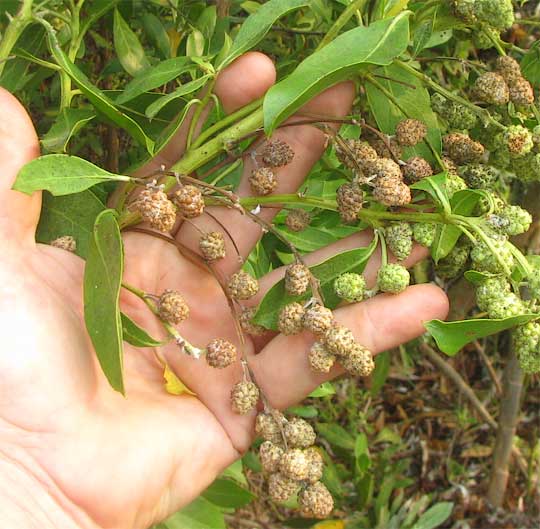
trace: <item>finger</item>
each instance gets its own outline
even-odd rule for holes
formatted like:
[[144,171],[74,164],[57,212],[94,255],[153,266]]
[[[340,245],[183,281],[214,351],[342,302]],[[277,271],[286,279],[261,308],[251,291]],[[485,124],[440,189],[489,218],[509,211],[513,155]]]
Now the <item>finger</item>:
[[[219,99],[226,113],[230,113],[261,97],[275,81],[276,73],[273,62],[264,54],[257,52],[248,52],[239,58],[219,74],[214,87],[214,93]],[[179,160],[185,149],[187,136],[196,107],[191,107],[182,125],[165,148],[147,164],[136,171],[135,175],[143,177],[156,172],[163,165],[170,167]],[[210,103],[201,114],[195,136],[197,136],[206,118],[211,110],[212,106]]]
[[41,204],[41,193],[37,192],[30,196],[11,189],[18,173],[22,166],[39,155],[39,142],[34,128],[30,118],[23,107],[16,98],[4,89],[0,87],[0,112],[2,116],[0,120],[0,229],[8,238],[33,242],[35,229],[38,221]]
[[[376,354],[411,340],[425,332],[424,322],[437,318],[444,319],[448,312],[448,299],[442,290],[433,285],[415,285],[398,295],[382,294],[361,303],[347,306],[335,311],[336,320],[351,329],[357,341]],[[311,333],[305,332],[291,337],[280,335],[270,342],[262,352],[251,359],[250,364],[260,387],[273,406],[279,409],[283,409],[301,400],[320,384],[344,372],[339,366],[335,366],[329,374],[314,373],[309,367],[307,353],[315,339]]]
[[[241,261],[246,258],[261,236],[261,227],[237,211],[212,206],[206,210],[219,221],[217,222],[206,214],[194,220],[195,226],[184,223],[178,234],[179,240],[197,252],[200,231],[223,231],[223,225],[230,236],[225,235],[227,256],[215,265],[218,270],[226,275],[233,273],[241,266]],[[326,138],[322,131],[310,124],[278,129],[272,138],[285,141],[295,152],[294,158],[290,164],[275,170],[279,184],[273,194],[278,194],[295,192],[324,151]],[[353,83],[342,83],[327,90],[316,97],[299,111],[338,118],[345,116],[350,110],[355,95]],[[251,157],[247,155],[244,159],[244,170],[237,194],[242,197],[252,195],[249,183],[249,177],[255,166]],[[269,222],[279,212],[278,208],[266,208],[260,213],[260,217]],[[236,244],[241,260],[236,252],[232,239]]]

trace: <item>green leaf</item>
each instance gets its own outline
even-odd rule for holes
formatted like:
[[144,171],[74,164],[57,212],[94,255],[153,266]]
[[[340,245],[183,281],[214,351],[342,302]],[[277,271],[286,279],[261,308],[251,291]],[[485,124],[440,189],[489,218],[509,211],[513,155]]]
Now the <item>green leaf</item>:
[[409,38],[409,12],[393,18],[376,22],[366,27],[358,27],[339,36],[332,42],[303,61],[290,76],[273,86],[267,93],[264,102],[264,125],[267,136],[271,134],[278,124],[290,116],[304,104],[325,89],[358,73],[362,66],[368,64],[386,65],[391,63],[393,59],[405,51]]
[[[384,68],[379,68],[372,73],[385,76],[390,79],[374,78],[381,89],[368,81],[365,86],[370,108],[381,131],[390,135],[395,134],[397,124],[404,119],[411,118],[423,121],[427,126],[428,131],[425,140],[415,146],[404,149],[403,160],[413,156],[421,156],[433,164],[437,163],[432,150],[440,154],[442,149],[442,142],[440,129],[437,117],[431,108],[430,96],[428,91],[416,77],[407,71],[394,64]],[[391,98],[384,91],[390,94]]]
[[159,98],[147,107],[145,113],[147,117],[152,118],[156,116],[161,110],[165,106],[172,101],[191,93],[197,90],[206,84],[207,81],[212,75],[205,75],[199,78],[182,85],[174,91]]
[[194,28],[187,38],[186,47],[186,54],[190,57],[202,57],[204,53],[205,44],[205,40],[204,36],[200,30]]
[[36,234],[37,242],[48,243],[60,237],[67,235],[73,236],[76,242],[76,254],[84,258],[86,257],[90,240],[93,235],[93,228],[96,218],[106,207],[91,189],[83,192],[65,196],[55,197],[46,192],[43,194],[41,215]]
[[521,325],[533,320],[540,318],[539,314],[526,314],[518,316],[502,319],[476,319],[450,322],[446,322],[439,320],[432,320],[426,323],[425,326],[430,335],[434,338],[440,350],[449,356],[453,356],[459,352],[465,345],[475,340],[498,333],[516,326]]
[[165,341],[160,341],[156,340],[149,335],[147,331],[142,328],[137,324],[128,316],[122,312],[121,315],[123,340],[136,347],[158,347],[168,343]]
[[160,19],[152,13],[146,12],[142,18],[142,23],[146,34],[152,43],[161,54],[163,58],[168,59],[170,56],[170,42],[169,37]]
[[123,245],[115,211],[109,209],[104,211],[97,217],[90,243],[84,274],[83,294],[84,298],[84,316],[87,330],[92,342],[103,371],[113,389],[124,394],[123,371],[123,348],[122,325],[119,304],[119,296],[123,272]]
[[87,77],[66,55],[59,44],[55,34],[51,27],[46,26],[49,46],[52,55],[58,64],[79,88],[92,104],[96,110],[103,114],[106,118],[119,126],[126,131],[137,141],[146,148],[149,153],[152,154],[154,146],[153,140],[147,136],[143,130],[137,122],[117,109],[112,101],[98,88],[91,83]]
[[[333,290],[333,283],[336,277],[346,272],[362,273],[369,258],[376,247],[377,242],[375,238],[368,247],[350,250],[334,256],[323,262],[310,268],[315,277],[319,280],[326,307],[334,308],[341,302]],[[307,300],[311,296],[310,292],[300,297],[291,296],[286,293],[283,278],[268,291],[261,302],[254,318],[255,322],[269,329],[277,330],[277,321],[279,312],[283,306],[294,300]]]
[[62,154],[52,154],[39,157],[26,164],[18,173],[13,189],[29,194],[39,190],[46,190],[56,196],[72,194],[83,191],[96,184],[108,181],[130,181],[130,177],[110,173],[81,158]]
[[417,56],[425,47],[429,41],[433,32],[433,25],[434,19],[430,20],[427,20],[423,22],[415,29],[414,34],[412,50],[411,54],[413,58]]
[[178,512],[160,524],[167,529],[226,529],[224,516],[220,508],[219,508],[201,496]]
[[122,104],[136,97],[145,92],[152,90],[169,82],[194,67],[192,61],[187,57],[178,57],[162,61],[138,74],[131,82],[127,84],[124,90],[115,101],[118,104]]
[[260,42],[279,18],[294,10],[307,6],[309,2],[305,0],[271,0],[263,3],[255,13],[248,17],[241,27],[225,59],[217,66],[221,70],[241,55],[255,46]]
[[540,41],[536,41],[529,49],[521,61],[520,65],[523,76],[534,86],[537,87],[540,85]]
[[327,441],[336,446],[353,451],[355,448],[355,438],[342,427],[335,423],[317,423],[316,428],[319,434],[324,437]]
[[41,140],[43,146],[48,152],[62,153],[66,151],[67,145],[73,135],[76,135],[78,131],[88,123],[94,119],[96,115],[94,111],[87,109],[64,108],[51,127]]
[[474,270],[469,270],[464,273],[465,279],[474,285],[481,285],[485,280],[490,278],[495,276],[492,274],[481,272]]
[[[463,232],[460,228],[454,225],[444,224],[437,231],[436,237],[431,248],[431,253],[433,260],[437,263],[451,252]],[[452,213],[463,216],[470,216],[483,194],[483,193],[476,190],[468,189],[457,191],[450,200],[450,205]]]
[[423,514],[413,526],[412,529],[434,529],[442,524],[449,518],[452,513],[454,505],[452,502],[441,502],[434,505]]
[[234,480],[227,478],[217,478],[202,494],[203,497],[217,506],[225,508],[239,508],[251,502],[256,496],[246,489],[242,487]]
[[451,211],[451,207],[448,195],[445,188],[446,176],[447,172],[444,172],[439,174],[421,179],[420,181],[410,186],[411,189],[422,190],[429,194],[434,200],[438,204],[446,211]]
[[115,9],[114,16],[113,32],[114,44],[117,56],[123,68],[132,76],[136,76],[150,65],[145,55],[144,49],[141,44],[137,36],[131,29],[121,15],[117,8]]

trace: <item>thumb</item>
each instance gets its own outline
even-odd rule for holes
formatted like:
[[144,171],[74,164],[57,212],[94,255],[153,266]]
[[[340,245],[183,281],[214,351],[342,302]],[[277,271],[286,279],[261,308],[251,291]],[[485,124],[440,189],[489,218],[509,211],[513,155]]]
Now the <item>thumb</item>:
[[24,108],[16,98],[4,89],[0,87],[0,232],[5,240],[16,238],[25,242],[34,241],[34,234],[39,218],[41,203],[41,193],[34,193],[31,197],[11,189],[17,175],[22,166],[39,155],[39,141],[30,118]]

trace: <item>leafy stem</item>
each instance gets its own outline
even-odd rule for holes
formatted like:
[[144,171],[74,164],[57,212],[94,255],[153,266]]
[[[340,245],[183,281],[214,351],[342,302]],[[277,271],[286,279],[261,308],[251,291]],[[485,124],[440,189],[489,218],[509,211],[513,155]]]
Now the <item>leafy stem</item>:
[[335,39],[341,30],[354,15],[357,11],[361,11],[368,0],[354,0],[341,14],[331,27],[319,44],[315,51],[318,51]]
[[1,75],[5,66],[7,58],[8,58],[13,48],[23,31],[32,20],[32,8],[33,0],[23,0],[22,5],[19,11],[10,21],[0,42],[0,75]]
[[144,302],[154,315],[156,315],[165,329],[180,347],[191,356],[195,358],[200,358],[204,351],[193,345],[180,335],[176,328],[160,317],[159,310],[155,300],[155,296],[149,294],[129,284],[122,282],[122,287],[135,295]]

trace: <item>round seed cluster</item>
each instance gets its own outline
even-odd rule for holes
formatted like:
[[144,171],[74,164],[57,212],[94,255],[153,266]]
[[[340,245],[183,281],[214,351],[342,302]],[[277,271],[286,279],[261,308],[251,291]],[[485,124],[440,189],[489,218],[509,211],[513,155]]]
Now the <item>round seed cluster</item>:
[[319,341],[314,342],[309,351],[308,356],[309,365],[314,372],[324,373],[328,373],[336,362],[336,356],[330,352],[324,343]]
[[276,189],[278,182],[274,172],[269,167],[262,167],[252,171],[250,178],[249,179],[250,186],[253,192],[257,195],[263,196],[272,193]]
[[227,367],[235,362],[237,357],[237,351],[235,346],[231,343],[223,339],[217,338],[209,342],[206,348],[206,359],[208,364],[212,367],[222,369]]
[[386,241],[389,248],[397,259],[401,261],[407,258],[411,254],[413,243],[413,232],[410,224],[406,222],[396,222],[389,225],[386,229]]
[[287,267],[285,275],[285,289],[288,294],[295,296],[303,295],[309,287],[311,274],[307,266],[301,263],[296,263]]
[[421,180],[426,177],[433,175],[433,170],[431,166],[428,161],[421,157],[416,156],[409,159],[403,167],[402,171],[408,184],[412,184],[417,182]]
[[337,277],[334,282],[334,290],[339,298],[349,302],[358,302],[364,299],[366,288],[366,280],[362,275],[354,273],[346,273]]
[[259,289],[259,283],[256,279],[244,271],[240,271],[232,275],[228,284],[228,289],[232,297],[237,300],[246,300],[256,295]]
[[286,305],[281,309],[278,318],[278,330],[285,335],[292,335],[300,333],[303,328],[304,308],[300,303],[294,302]]
[[485,150],[482,144],[472,139],[467,135],[462,133],[449,133],[443,139],[443,144],[444,148],[451,160],[460,165],[480,160]]
[[224,235],[220,232],[212,231],[202,235],[199,240],[199,247],[205,260],[209,262],[214,262],[225,257],[226,253]]
[[151,227],[161,232],[167,233],[173,229],[176,219],[176,210],[173,203],[168,199],[167,194],[158,188],[149,186],[142,190],[133,204],[133,208],[139,212],[143,221],[149,223]]
[[503,105],[508,103],[510,97],[509,88],[503,76],[495,72],[487,72],[479,76],[474,85],[473,90],[477,98],[486,103],[496,105]]
[[267,141],[261,153],[263,161],[268,167],[280,167],[291,163],[294,157],[294,151],[287,143],[278,139]]
[[383,292],[397,294],[405,290],[410,285],[410,275],[407,269],[403,266],[399,264],[386,264],[379,269],[377,277],[377,284],[379,289]]
[[179,292],[167,289],[163,292],[158,301],[158,310],[160,318],[165,321],[174,324],[178,324],[188,318],[190,311],[188,306],[183,296]]
[[396,128],[396,138],[399,144],[403,146],[414,146],[423,140],[427,133],[427,126],[421,121],[414,119],[406,119],[400,122],[399,122]]
[[317,336],[324,335],[329,328],[333,325],[334,319],[332,311],[321,304],[317,303],[314,304],[305,311],[302,322],[304,328]]
[[363,206],[363,192],[360,186],[355,183],[345,183],[339,187],[336,193],[336,198],[338,211],[343,222],[347,224],[355,222],[359,213]]
[[231,394],[231,402],[233,410],[234,411],[239,414],[244,415],[248,413],[255,408],[258,402],[260,393],[258,387],[253,382],[247,381],[243,381],[234,385]]
[[289,211],[285,219],[285,224],[291,231],[296,232],[300,232],[309,226],[311,219],[311,215],[307,211],[299,209],[294,209]]
[[174,202],[177,207],[180,214],[184,217],[189,219],[199,217],[204,211],[205,205],[201,191],[195,185],[183,185],[174,193]]

